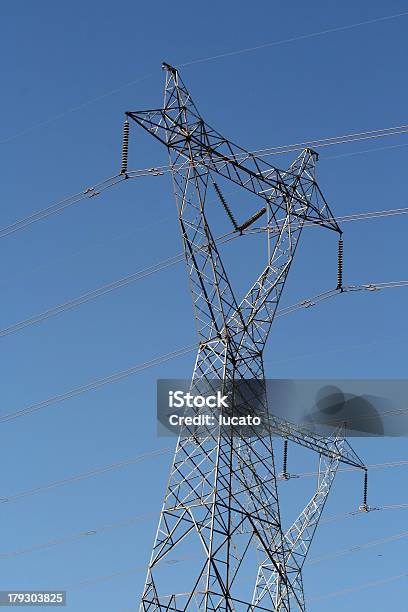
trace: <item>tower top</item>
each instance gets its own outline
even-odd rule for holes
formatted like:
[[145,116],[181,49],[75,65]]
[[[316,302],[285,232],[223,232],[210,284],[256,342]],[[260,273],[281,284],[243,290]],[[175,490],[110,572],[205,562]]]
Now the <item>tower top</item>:
[[174,74],[178,73],[177,72],[177,69],[169,64],[163,61],[162,64],[162,69],[165,70],[172,72]]

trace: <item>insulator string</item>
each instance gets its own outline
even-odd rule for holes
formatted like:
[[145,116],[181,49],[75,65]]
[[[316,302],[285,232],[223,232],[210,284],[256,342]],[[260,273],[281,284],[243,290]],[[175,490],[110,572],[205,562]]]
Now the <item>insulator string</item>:
[[364,475],[364,484],[363,499],[363,503],[364,507],[367,507],[367,502],[368,484],[368,472],[369,471],[365,470]]
[[128,158],[129,136],[129,122],[126,116],[123,127],[122,153],[121,163],[121,167],[120,174],[126,174],[127,170],[128,162]]
[[283,460],[283,471],[286,475],[287,471],[287,464],[288,446],[288,440],[286,440],[284,441]]
[[234,216],[220,188],[217,183],[213,180],[213,185],[217,195],[233,226],[236,231],[238,229],[238,225]]
[[283,460],[282,471],[279,475],[279,478],[283,480],[287,480],[291,477],[290,476],[287,471],[287,467],[288,447],[288,440],[286,439],[284,440],[283,451]]
[[236,228],[241,232],[242,232],[255,222],[266,213],[266,207],[264,207],[258,211],[243,223]]
[[338,242],[338,264],[337,285],[337,289],[342,291],[343,289],[343,240],[341,237]]

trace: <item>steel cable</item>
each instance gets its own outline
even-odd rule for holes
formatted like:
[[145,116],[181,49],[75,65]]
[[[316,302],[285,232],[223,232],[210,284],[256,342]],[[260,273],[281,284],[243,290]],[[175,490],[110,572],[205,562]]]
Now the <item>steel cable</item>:
[[[55,395],[45,400],[33,404],[15,412],[4,414],[0,417],[0,423],[13,420],[39,411],[47,407],[64,401],[126,378],[132,375],[144,370],[166,362],[178,357],[183,356],[197,349],[197,343],[182,347],[171,352],[157,357],[143,363],[92,381],[61,394]],[[279,311],[276,316],[284,316],[299,309],[313,306],[323,300],[349,292],[346,285],[342,292],[338,290],[333,290],[320,294]],[[381,288],[393,288],[407,286],[408,281],[398,281],[394,283],[383,283]],[[365,285],[352,285],[352,291],[363,290],[371,290],[376,288],[376,285],[370,284]]]
[[[0,239],[15,233],[43,219],[59,213],[83,200],[94,197],[128,178],[138,178],[146,176],[158,176],[173,170],[182,170],[186,165],[185,163],[174,166],[167,165],[130,171],[125,174],[117,174],[103,180],[96,184],[86,188],[82,191],[55,202],[46,207],[19,219],[7,226],[0,228]],[[326,147],[350,143],[363,140],[368,140],[408,133],[408,124],[398,126],[362,132],[353,132],[345,135],[305,141],[288,145],[282,145],[275,147],[255,150],[236,157],[239,161],[251,155],[262,157],[298,151],[307,146],[316,147]],[[197,160],[196,165],[201,163]]]
[[[170,267],[182,261],[184,257],[182,252],[158,262],[136,272],[96,288],[60,304],[58,304],[32,316],[0,329],[0,338],[12,334],[25,328],[36,324],[98,298],[106,294],[126,286]],[[358,221],[367,219],[387,217],[395,215],[408,214],[408,208],[400,208],[381,211],[372,211],[365,213],[358,213],[336,219],[339,221]],[[239,235],[232,232],[218,239],[218,243],[224,243],[234,239]],[[267,228],[255,228],[244,233],[252,234],[261,232]],[[384,284],[366,285],[367,289],[382,288],[386,288]],[[348,290],[356,290],[349,286]],[[399,281],[405,283],[408,281]]]

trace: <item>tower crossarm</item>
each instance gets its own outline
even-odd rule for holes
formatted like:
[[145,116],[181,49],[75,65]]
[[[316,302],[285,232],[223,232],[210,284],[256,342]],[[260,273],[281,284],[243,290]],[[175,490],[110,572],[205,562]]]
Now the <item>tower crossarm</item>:
[[[306,148],[286,171],[281,170],[223,136],[203,120],[177,70],[165,63],[166,81],[163,108],[143,111],[130,111],[127,115],[166,146],[169,151],[175,192],[179,202],[179,217],[194,296],[199,332],[202,340],[233,335],[237,353],[244,343],[256,349],[262,349],[268,336],[304,223],[308,221],[340,232],[340,230],[318,185],[315,176],[316,153]],[[263,215],[267,216],[268,250],[267,265],[238,306],[224,270],[206,219],[204,206],[209,176],[215,172],[263,199],[264,206],[242,222],[234,222],[234,232],[242,231]]]
[[270,425],[273,433],[291,441],[299,445],[314,451],[328,458],[338,459],[339,462],[356,468],[364,470],[366,466],[346,440],[340,446],[337,442],[333,442],[332,437],[319,435],[307,429],[280,418],[272,413],[270,415]]
[[260,197],[267,202],[274,198],[273,212],[286,211],[284,202],[273,197],[275,190],[281,193],[283,200],[289,199],[297,201],[302,210],[293,209],[293,215],[310,222],[338,231],[339,227],[319,187],[316,185],[317,202],[308,202],[308,212],[303,211],[305,202],[302,194],[291,189],[291,185],[296,178],[296,174],[293,170],[283,171],[265,161],[259,156],[230,141],[204,121],[192,99],[177,70],[167,64],[163,64],[166,74],[165,100],[163,108],[126,112],[127,116],[134,121],[174,152],[172,163],[175,170],[186,166],[205,167]]

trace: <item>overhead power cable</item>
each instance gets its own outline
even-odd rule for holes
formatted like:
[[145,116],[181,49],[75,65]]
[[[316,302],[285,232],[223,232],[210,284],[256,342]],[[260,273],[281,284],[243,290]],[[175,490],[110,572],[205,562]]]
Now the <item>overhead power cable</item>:
[[[72,299],[47,309],[39,313],[10,325],[4,328],[0,329],[0,338],[14,333],[84,304],[103,296],[111,292],[127,286],[179,263],[184,260],[184,254],[181,252],[173,256],[158,262],[136,272],[101,286],[93,290],[88,291]],[[403,208],[378,211],[369,211],[365,213],[357,213],[337,218],[337,222],[347,222],[395,216],[408,214],[408,208]],[[225,243],[235,238],[238,234],[230,233],[218,239],[218,243]],[[255,228],[244,232],[249,234],[258,233],[266,228]],[[373,286],[366,286],[367,289],[376,289],[384,288],[379,285]],[[310,227],[314,224],[305,224]],[[350,286],[349,290],[354,290]]]
[[[311,601],[320,601],[356,592],[367,588],[371,588],[379,585],[391,583],[403,578],[408,577],[408,573],[403,573],[374,581],[363,583],[337,591],[322,595],[318,595],[311,597]],[[108,581],[117,577],[121,577],[131,575],[140,572],[145,572],[146,568],[143,566],[135,566],[135,567],[111,573],[106,575],[102,575],[86,580],[64,586],[64,589],[72,591],[70,590],[93,586],[102,582]],[[173,564],[180,562],[178,559],[170,559],[166,562]],[[127,608],[125,612],[137,612],[137,608]],[[191,557],[186,557],[186,559],[179,559],[182,560],[187,560]]]
[[79,541],[97,535],[110,532],[114,530],[133,526],[138,523],[149,520],[155,515],[151,512],[150,514],[138,515],[119,521],[87,530],[83,530],[67,536],[58,537],[36,545],[25,548],[8,551],[0,551],[0,559],[7,559],[11,558],[66,544]]
[[301,35],[269,42],[255,46],[243,48],[231,51],[184,62],[176,65],[177,68],[185,67],[214,60],[227,58],[276,46],[305,40],[319,37],[330,34],[346,31],[364,26],[392,20],[398,18],[408,16],[408,11],[395,14],[346,25]]
[[343,549],[331,551],[318,556],[309,560],[307,565],[314,565],[322,562],[323,561],[330,560],[371,548],[377,546],[392,542],[398,541],[407,537],[408,537],[408,531],[403,531],[403,532],[382,538],[375,539]]
[[[272,155],[286,154],[292,152],[300,151],[307,147],[314,148],[323,148],[356,142],[381,138],[389,136],[399,135],[408,132],[408,125],[405,124],[388,128],[358,132],[353,132],[338,136],[330,137],[304,141],[288,145],[283,145],[250,151],[249,153],[258,157],[266,157]],[[246,157],[243,153],[242,157]]]
[[[13,420],[39,411],[45,408],[81,395],[85,393],[113,383],[150,368],[187,354],[197,349],[197,344],[195,344],[185,346],[125,370],[111,374],[107,376],[90,382],[61,394],[53,396],[45,400],[33,404],[18,411],[2,415],[0,418],[0,423]],[[381,289],[408,286],[408,281],[398,281],[378,284],[355,285],[345,286],[342,291],[335,289],[325,292],[307,300],[303,300],[294,305],[280,310],[276,316],[283,316],[302,308],[308,308],[313,306],[324,300],[352,291],[374,291],[380,287]]]
[[[53,215],[58,214],[84,200],[95,197],[104,191],[129,178],[138,178],[146,176],[159,176],[174,170],[181,170],[187,163],[172,166],[167,165],[130,171],[125,174],[118,174],[103,180],[96,184],[86,188],[82,191],[55,202],[0,229],[0,239],[22,230],[35,223]],[[255,150],[248,153],[259,157],[265,157],[298,151],[306,147],[326,147],[350,143],[358,141],[375,139],[407,133],[408,129],[408,123],[403,125],[362,132],[354,132],[337,136],[305,141],[288,145],[282,145],[275,147]],[[247,153],[237,157],[238,161],[246,158]],[[201,164],[198,159],[197,165]]]
[[[239,55],[285,44],[316,38],[330,34],[337,33],[359,28],[365,26],[389,21],[407,16],[408,12],[403,12],[345,25],[326,29],[321,31],[308,33],[284,39],[272,41],[258,45],[239,49],[202,58],[190,60],[176,65],[179,68],[196,64]],[[12,141],[21,136],[59,120],[67,115],[84,109],[97,102],[155,75],[153,72],[132,80],[92,98],[87,100],[52,117],[26,128],[19,132],[0,140],[0,144],[4,144]]]
[[[147,459],[165,456],[174,450],[172,447],[165,447],[160,449],[148,452],[117,462],[109,464],[68,477],[25,490],[0,498],[0,503],[12,503],[27,498],[54,490],[60,487],[81,482],[108,473],[114,472],[121,469],[138,464]],[[378,464],[370,464],[366,466],[370,471],[375,470],[403,467],[408,465],[408,460],[403,460],[392,462],[386,462]],[[290,475],[297,478],[302,477],[313,477],[317,476],[317,472],[305,472]],[[347,468],[339,468],[338,471],[343,472],[361,471],[360,468],[349,467]],[[383,509],[405,509],[404,503],[402,505],[383,507]],[[337,517],[331,517],[328,521],[333,521]],[[350,515],[347,513],[346,518]]]
[[28,497],[50,491],[56,488],[70,484],[75,483],[120,469],[126,467],[137,464],[144,460],[161,456],[173,449],[167,448],[159,449],[143,453],[131,458],[84,472],[70,477],[58,480],[26,490],[0,498],[0,503],[7,503],[16,501]]
[[173,351],[127,369],[90,382],[79,387],[74,388],[64,393],[53,396],[47,399],[29,406],[16,412],[3,415],[0,418],[0,423],[16,419],[39,411],[49,406],[66,401],[82,394],[113,383],[150,368],[191,352],[196,348],[196,343]]
[[[356,516],[364,516],[366,512],[361,512],[361,510],[354,510],[343,514],[326,517],[320,520],[320,523],[330,523],[349,518],[352,518]],[[400,504],[394,504],[384,505],[377,507],[372,508],[372,511],[379,512],[377,511],[400,510],[408,510],[408,503],[402,503]]]
[[377,586],[388,584],[404,578],[408,578],[408,573],[403,573],[385,578],[377,580],[358,584],[341,590],[335,591],[319,596],[310,597],[310,601],[316,602],[353,593],[366,589],[371,589]]
[[[87,539],[93,539],[92,537],[117,530],[135,526],[139,523],[152,519],[156,513],[150,513],[133,516],[117,521],[77,532],[72,534],[56,537],[41,543],[23,548],[7,551],[0,551],[0,559],[8,559],[36,552]],[[381,546],[388,543],[399,541],[408,537],[408,531],[404,531],[387,537],[374,539],[354,546],[336,550],[331,550],[317,557],[307,560],[307,565],[315,565],[327,560],[330,560],[351,554],[357,553],[376,546]],[[171,560],[173,563],[186,560],[186,557]]]
[[[402,573],[396,575],[374,581],[359,584],[339,591],[335,591],[327,594],[315,596],[310,598],[310,601],[321,601],[335,597],[341,596],[382,585],[391,583],[399,580],[408,577],[408,573]],[[146,568],[142,566],[138,566],[132,568],[97,577],[84,581],[68,585],[63,588],[71,590],[97,585],[96,584],[108,581],[117,577],[122,577],[132,575],[135,573],[146,571]],[[126,608],[120,612],[138,612],[138,608]]]
[[[328,218],[329,221],[334,220],[342,224],[349,222],[361,221],[365,220],[378,219],[397,216],[406,215],[408,214],[408,207],[401,207],[403,208],[389,209],[378,211],[369,211],[340,216],[336,216],[336,218]],[[267,230],[273,231],[277,229],[275,225],[271,224],[270,225],[255,227],[245,232],[248,234],[258,233]],[[302,227],[317,227],[317,225],[310,221],[305,221],[302,225]],[[296,229],[300,226],[295,224],[293,227]]]
[[11,224],[0,229],[0,239],[12,234],[18,232],[26,227],[52,215],[57,214],[70,207],[86,199],[94,198],[101,193],[123,181],[125,177],[121,175],[115,175],[92,186],[88,187],[82,191],[55,202],[46,207],[18,220]]
[[[403,124],[396,126],[359,132],[350,132],[342,135],[302,141],[290,144],[253,150],[236,155],[237,161],[243,161],[250,156],[255,156],[259,158],[285,154],[304,150],[306,147],[311,148],[324,148],[357,142],[382,138],[390,136],[397,136],[408,132],[408,124]],[[137,176],[144,176],[148,174],[159,176],[165,173],[176,170],[181,170],[186,167],[191,167],[191,163],[189,159],[184,160],[186,161],[173,165],[164,165],[141,170],[130,171],[128,176],[133,177],[133,173],[138,173]],[[199,159],[194,163],[199,166],[204,161]]]
[[[33,316],[15,323],[6,328],[0,329],[0,337],[6,336],[13,333],[74,308],[113,291],[131,284],[178,263],[183,260],[184,255],[182,252],[149,266],[139,271],[116,280],[102,286],[94,290],[89,291],[77,297],[55,306]],[[231,232],[217,238],[218,244],[224,244],[238,237]]]
[[[402,460],[400,461],[388,462],[373,464],[369,464],[365,467],[371,471],[379,469],[396,468],[408,465],[408,460]],[[312,471],[308,472],[297,472],[293,475],[297,478],[304,477],[314,477],[318,475],[318,472]],[[345,472],[352,472],[356,471],[361,473],[361,469],[353,467],[342,467],[338,468],[336,473]]]
[[0,330],[0,337],[4,337],[57,315],[82,305],[118,289],[125,287],[133,283],[165,269],[178,263],[182,260],[182,255],[179,254],[147,267],[139,271],[121,278],[97,288],[97,289],[89,291],[77,297],[57,305],[30,317],[19,321],[7,327]]

